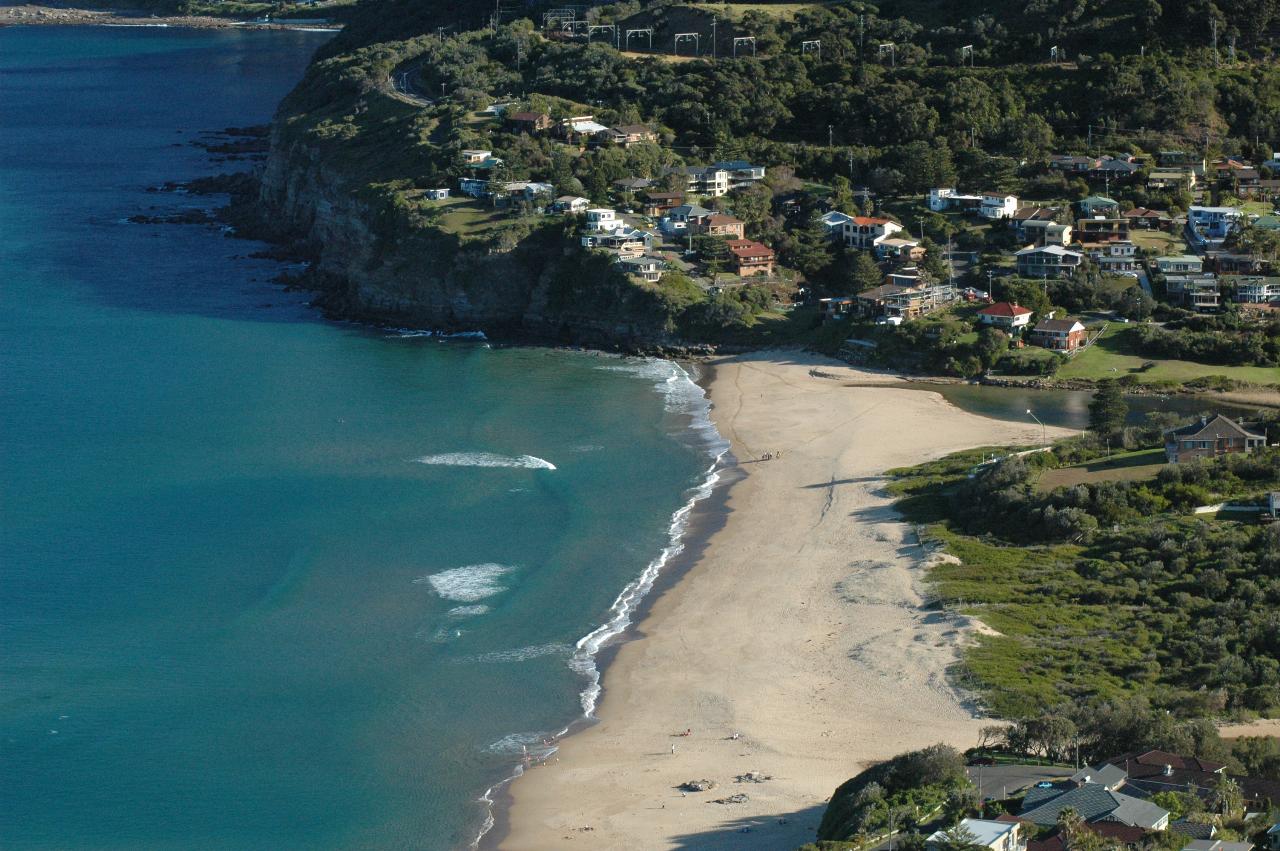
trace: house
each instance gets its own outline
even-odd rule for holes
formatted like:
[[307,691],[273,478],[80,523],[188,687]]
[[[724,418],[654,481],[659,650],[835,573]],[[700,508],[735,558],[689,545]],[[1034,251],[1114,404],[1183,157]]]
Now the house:
[[588,248],[598,248],[611,250],[626,258],[642,255],[652,247],[653,234],[619,224],[616,228],[600,231],[584,231],[580,240],[582,246]]
[[593,116],[589,115],[569,117],[562,119],[556,129],[557,134],[569,142],[576,142],[586,139],[594,138],[597,134],[609,128],[595,121]]
[[1167,298],[1172,304],[1203,312],[1217,311],[1220,306],[1220,290],[1217,278],[1214,274],[1187,274],[1185,275],[1166,275],[1165,281]]
[[[954,287],[948,282],[937,282],[923,281],[917,276],[896,276],[889,276],[892,282],[864,291],[856,296],[858,309],[863,315],[876,317],[883,316],[900,319],[910,319],[925,315],[954,301],[956,297]],[[907,283],[897,283],[900,279]]]
[[1024,797],[1022,810],[1017,817],[1041,827],[1056,827],[1059,814],[1068,808],[1074,810],[1086,823],[1109,822],[1150,830],[1163,830],[1168,827],[1170,812],[1146,800],[1109,789],[1106,785],[1091,782],[1080,784],[1056,784],[1050,788],[1032,787]]
[[[1259,199],[1266,201],[1273,201],[1280,200],[1280,179],[1270,179],[1264,178],[1259,180],[1256,192]],[[1280,173],[1280,170],[1272,173]]]
[[662,219],[661,228],[668,234],[682,234],[692,229],[695,233],[700,222],[712,215],[712,211],[695,204],[684,204],[667,210],[667,215]]
[[1137,248],[1134,243],[1127,241],[1109,241],[1084,243],[1080,247],[1098,266],[1101,271],[1106,274],[1114,274],[1138,270]]
[[1167,214],[1159,211],[1140,207],[1136,207],[1120,214],[1122,217],[1129,221],[1131,228],[1158,229],[1164,229],[1169,225],[1170,220]]
[[462,193],[471,197],[478,198],[486,197],[490,194],[489,189],[489,183],[487,180],[474,178],[459,178],[459,189]]
[[1212,266],[1219,274],[1230,275],[1261,275],[1266,265],[1263,260],[1252,255],[1245,255],[1222,253],[1213,253],[1211,257]]
[[616,211],[610,208],[590,208],[586,211],[586,228],[590,231],[601,232],[616,229],[620,224]]
[[492,158],[492,151],[479,149],[464,149],[460,152],[460,156],[464,165],[475,165],[480,164]]
[[672,209],[685,203],[685,194],[680,192],[651,192],[645,193],[643,200],[643,210],[645,215],[652,217],[660,217]]
[[572,214],[584,212],[589,208],[590,204],[589,199],[579,196],[574,196],[566,195],[556,198],[552,205],[552,209],[557,212]]
[[534,134],[550,130],[554,124],[551,118],[547,113],[525,111],[512,113],[506,116],[507,121],[515,131],[525,133]]
[[[1256,448],[1265,447],[1265,435],[1251,432],[1241,424],[1219,413],[1212,418],[1203,417],[1191,425],[1165,431],[1165,450],[1168,463],[1183,463],[1200,458],[1213,458],[1228,454],[1249,453]],[[1223,769],[1219,767],[1212,773],[1221,774]],[[1161,769],[1161,776],[1172,776]],[[1173,762],[1164,764],[1172,768]]]
[[1113,791],[1122,791],[1127,779],[1127,774],[1124,769],[1118,766],[1103,763],[1097,766],[1086,766],[1078,770],[1070,779],[1073,784],[1080,785],[1091,783],[1099,784]]
[[[1266,834],[1269,849],[1273,851],[1280,851],[1280,822],[1270,828]],[[1273,492],[1269,495],[1271,498],[1271,511],[1273,516],[1280,516],[1280,493]],[[1277,159],[1280,159],[1280,155],[1277,155]]]
[[[999,851],[1026,851],[1027,842],[1020,823],[1016,821],[993,820],[965,818],[960,821],[959,827],[974,836],[974,846]],[[926,851],[940,851],[940,849],[950,847],[949,838],[946,831],[936,831],[925,840]]]
[[741,240],[745,238],[745,222],[732,216],[717,213],[702,219],[697,228],[700,233],[712,236],[721,236],[731,239]]
[[653,181],[649,178],[633,177],[629,177],[613,181],[612,186],[616,191],[624,193],[633,193],[647,189],[653,185]]
[[428,200],[436,201],[449,199],[450,190],[447,188],[432,188],[424,191],[424,197]]
[[919,286],[923,284],[925,280],[917,266],[905,266],[887,274],[884,279],[885,284],[901,286],[911,288]]
[[841,233],[845,223],[852,221],[853,217],[841,212],[833,210],[821,216],[819,220],[828,233],[832,235],[837,235]]
[[540,197],[549,198],[553,193],[555,188],[551,183],[535,182],[514,182],[505,184],[504,189],[509,196],[518,196],[529,202],[534,202]]
[[766,167],[754,165],[745,160],[733,160],[713,163],[713,168],[729,172],[729,190],[742,188],[764,180],[766,173]]
[[1139,171],[1140,166],[1129,158],[1119,157],[1104,157],[1088,171],[1089,177],[1098,180],[1108,179],[1113,180],[1123,180],[1131,177]]
[[627,274],[635,276],[648,283],[657,283],[661,278],[666,264],[661,258],[649,255],[641,255],[633,257],[621,256],[615,261]]
[[872,217],[858,216],[843,224],[843,235],[846,246],[862,249],[872,249],[880,242],[903,230],[903,226],[888,219]]
[[1057,209],[1048,207],[1020,207],[1011,218],[1015,234],[1021,238],[1025,237],[1027,224],[1034,222],[1042,222],[1046,223],[1055,221],[1057,216]]
[[1070,173],[1080,173],[1089,171],[1099,164],[1099,160],[1093,157],[1072,155],[1053,155],[1049,161],[1049,168]]
[[1097,216],[1109,216],[1119,212],[1119,203],[1107,197],[1094,195],[1081,200],[1076,205],[1082,216],[1089,218]]
[[1051,319],[1042,320],[1034,328],[1029,337],[1031,344],[1056,351],[1072,352],[1079,348],[1087,340],[1087,332],[1082,323],[1073,319]]
[[851,313],[856,305],[855,297],[845,296],[840,297],[822,298],[819,302],[823,321],[832,320],[841,320],[847,315]]
[[[1126,754],[1107,760],[1109,764],[1124,766],[1129,777],[1129,783],[1149,794],[1165,791],[1194,792],[1206,796],[1223,776],[1229,776],[1240,786],[1246,805],[1252,808],[1264,808],[1272,801],[1280,801],[1280,782],[1263,778],[1227,774],[1225,764],[1153,750]],[[1240,428],[1238,424],[1219,414],[1205,424],[1210,427],[1219,420],[1224,420],[1223,429]],[[1169,440],[1166,435],[1166,453]],[[1209,835],[1195,838],[1213,838]],[[1260,440],[1263,435],[1253,435]],[[1195,451],[1204,451],[1198,447]]]
[[632,124],[609,128],[596,133],[596,140],[603,142],[618,145],[625,148],[637,144],[657,141],[658,135],[651,127],[641,124]]
[[985,193],[981,197],[981,201],[978,213],[981,217],[992,220],[1008,219],[1012,218],[1018,207],[1018,200],[1016,196]]
[[1267,231],[1280,231],[1280,215],[1266,215],[1258,218],[1252,221],[1252,226],[1257,229]]
[[1251,167],[1250,163],[1241,157],[1227,156],[1222,159],[1212,162],[1209,166],[1209,170],[1216,179],[1223,181],[1230,180],[1239,171]]
[[964,212],[977,212],[982,207],[984,195],[966,195],[958,194],[954,188],[937,188],[928,190],[927,201],[929,209],[935,212],[943,212],[951,210],[958,210]]
[[1048,245],[1040,247],[1030,246],[1015,253],[1018,274],[1027,277],[1061,277],[1072,274],[1084,261],[1084,254],[1056,245]]
[[1037,245],[1051,245],[1066,246],[1072,243],[1073,229],[1071,225],[1060,224],[1054,221],[1032,220],[1024,223],[1023,230],[1025,237]]
[[1193,228],[1199,233],[1210,239],[1221,239],[1226,237],[1237,225],[1243,213],[1242,209],[1231,207],[1218,207],[1196,206],[1192,205],[1188,211],[1188,227]]
[[1224,285],[1234,290],[1234,301],[1241,303],[1262,304],[1280,302],[1280,277],[1271,277],[1255,275],[1227,275],[1221,277],[1220,281]]
[[1095,217],[1078,219],[1076,227],[1076,238],[1086,242],[1121,241],[1126,241],[1130,239],[1130,222],[1124,218],[1110,218]]
[[743,239],[729,241],[728,246],[731,253],[737,274],[741,277],[760,275],[768,276],[773,274],[776,256],[773,250],[759,242]]
[[1195,186],[1196,178],[1194,171],[1187,169],[1156,169],[1149,174],[1146,186],[1148,190],[1158,191],[1163,190],[1189,190]]
[[678,169],[673,169],[668,172],[682,175],[686,182],[686,190],[689,193],[709,197],[721,197],[729,192],[729,171],[712,166],[694,166]]
[[1004,330],[1012,334],[1029,325],[1033,314],[1032,310],[1016,303],[1004,302],[997,302],[978,311],[980,322],[985,325],[991,325]]
[[1203,258],[1196,255],[1190,255],[1184,254],[1159,257],[1155,259],[1157,270],[1162,274],[1200,274],[1203,270]]
[[906,259],[912,262],[918,262],[924,259],[926,252],[918,240],[893,237],[883,240],[875,246],[874,252],[877,258],[882,260],[889,259]]

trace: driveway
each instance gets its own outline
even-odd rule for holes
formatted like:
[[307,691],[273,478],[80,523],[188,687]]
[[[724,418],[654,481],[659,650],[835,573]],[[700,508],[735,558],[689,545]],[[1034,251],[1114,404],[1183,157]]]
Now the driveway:
[[1143,268],[1139,267],[1137,271],[1137,279],[1140,286],[1147,295],[1154,298],[1152,288],[1151,288],[1147,273]]
[[1068,767],[1061,767],[1030,765],[997,765],[993,766],[968,766],[967,771],[984,799],[1000,799],[1012,796],[1017,792],[1040,781],[1061,779],[1073,774],[1074,770]]

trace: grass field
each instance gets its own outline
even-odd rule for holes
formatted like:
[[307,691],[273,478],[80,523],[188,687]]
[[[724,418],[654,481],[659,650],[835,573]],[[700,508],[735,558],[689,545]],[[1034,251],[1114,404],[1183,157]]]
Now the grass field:
[[1071,466],[1045,470],[1037,481],[1037,489],[1048,492],[1056,488],[1103,481],[1138,481],[1152,478],[1167,464],[1163,449],[1156,448],[1116,454],[1109,457]]
[[[1134,353],[1127,343],[1126,335],[1134,330],[1134,326],[1113,324],[1099,341],[1070,360],[1058,373],[1058,378],[1095,380],[1133,375],[1142,383],[1169,381],[1183,382],[1208,376],[1219,375],[1242,381],[1264,384],[1280,383],[1280,372],[1273,367],[1227,366],[1151,358]],[[1142,371],[1142,364],[1154,361],[1155,367]]]
[[828,2],[770,3],[746,3],[730,2],[726,3],[718,10],[735,20],[741,19],[746,13],[753,11],[758,12],[774,17],[785,19],[793,19],[797,12],[810,8],[833,5],[836,0],[828,0]]
[[1131,232],[1131,241],[1140,248],[1155,251],[1159,256],[1176,255],[1187,253],[1187,246],[1181,237],[1158,230],[1135,230]]
[[465,236],[476,236],[500,228],[510,220],[503,211],[493,209],[473,199],[462,197],[449,199],[439,202],[426,202],[436,204],[445,211],[439,221],[440,227],[445,231]]

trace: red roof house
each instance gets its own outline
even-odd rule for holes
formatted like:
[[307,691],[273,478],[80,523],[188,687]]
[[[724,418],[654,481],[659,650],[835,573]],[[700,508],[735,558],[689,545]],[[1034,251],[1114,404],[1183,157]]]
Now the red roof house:
[[1033,311],[1016,303],[1004,302],[997,302],[977,312],[983,324],[995,326],[1011,332],[1029,325]]

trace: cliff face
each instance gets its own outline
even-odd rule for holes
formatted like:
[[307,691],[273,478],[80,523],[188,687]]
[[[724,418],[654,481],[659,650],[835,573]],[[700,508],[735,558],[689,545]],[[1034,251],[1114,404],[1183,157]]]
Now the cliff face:
[[271,150],[262,175],[259,199],[274,235],[297,243],[313,260],[311,284],[323,293],[322,303],[335,314],[433,329],[482,330],[493,336],[634,350],[673,349],[682,345],[669,334],[669,314],[657,294],[630,281],[601,256],[582,251],[565,238],[562,221],[548,217],[511,245],[464,244],[457,236],[434,226],[415,223],[374,188],[354,184],[327,149],[293,133],[282,116],[273,126]]

